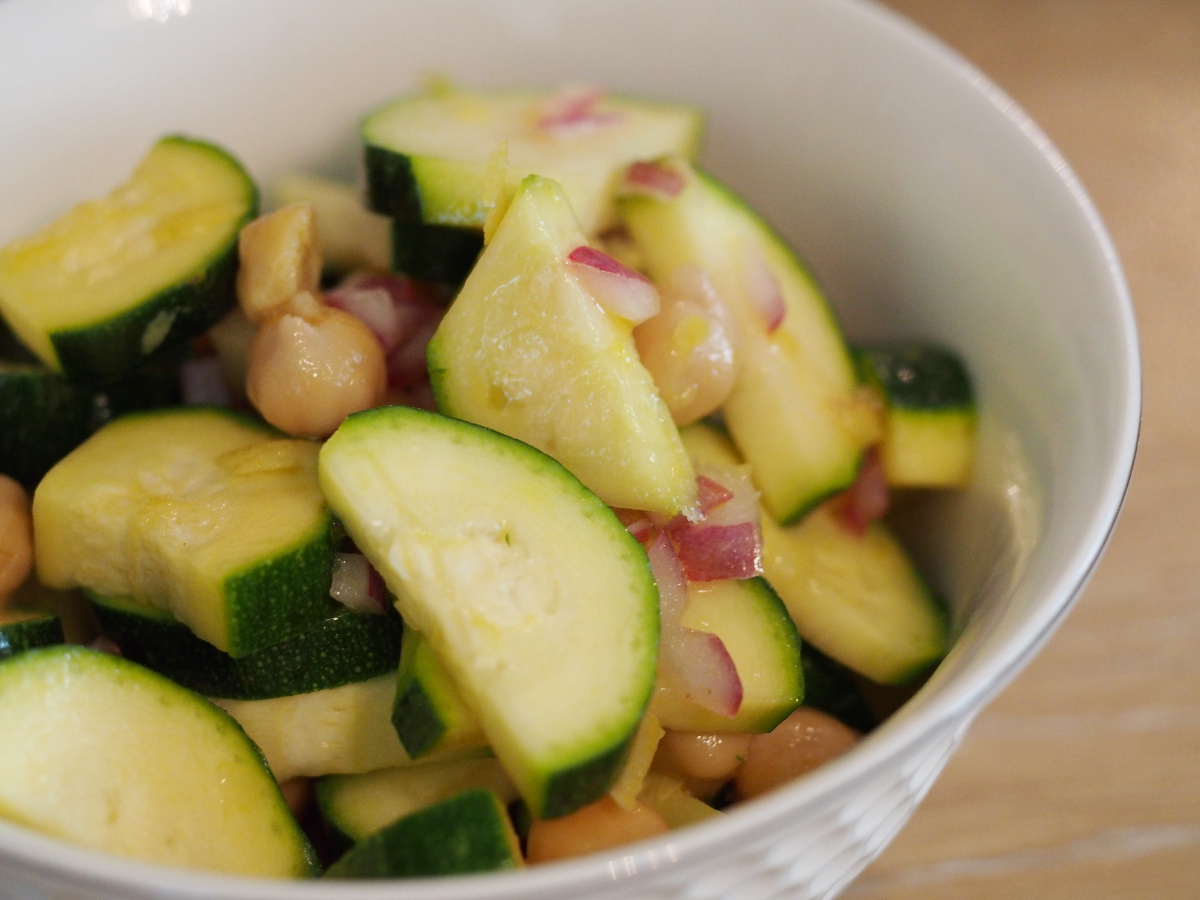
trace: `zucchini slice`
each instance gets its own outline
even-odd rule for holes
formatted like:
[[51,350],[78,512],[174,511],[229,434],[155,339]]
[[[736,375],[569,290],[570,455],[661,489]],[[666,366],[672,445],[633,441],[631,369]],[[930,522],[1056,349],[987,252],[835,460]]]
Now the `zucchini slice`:
[[[587,235],[615,225],[614,187],[624,167],[633,161],[672,153],[691,158],[697,150],[703,120],[695,108],[587,91],[541,92],[522,90],[479,92],[444,87],[394,100],[368,116],[361,125],[370,206],[396,221],[393,266],[417,278],[460,283],[483,245],[482,229],[491,204],[506,201],[526,175],[538,174],[561,183]],[[490,197],[488,163],[494,150],[506,147],[507,168],[501,198]]]
[[318,870],[315,855],[258,751],[234,721],[201,697],[128,660],[80,647],[67,645],[31,651],[0,661],[0,733],[20,738],[0,741],[0,817],[85,847],[165,865],[245,875],[305,878]]
[[883,522],[874,522],[860,535],[845,527],[829,505],[823,505],[789,528],[767,519],[763,521],[763,573],[785,603],[803,638],[842,664],[876,682],[899,685],[913,680],[938,662],[946,652],[948,638],[946,612],[931,593],[903,547]]
[[486,742],[476,715],[464,699],[446,668],[423,636],[412,627],[405,629],[402,639],[397,690],[392,715],[392,723],[405,749],[413,759],[484,746]]
[[[880,426],[873,399],[858,387],[856,372],[837,320],[809,270],[782,238],[741,199],[711,176],[678,159],[656,163],[679,187],[677,192],[627,190],[619,200],[621,213],[652,279],[662,284],[682,267],[696,267],[709,275],[717,293],[733,313],[738,337],[738,374],[722,412],[731,436],[751,468],[767,506],[779,521],[793,521],[820,501],[853,483],[865,448],[877,438]],[[781,304],[777,323],[764,314],[763,307],[773,301]]]
[[486,789],[466,790],[403,817],[355,845],[327,870],[324,877],[333,879],[402,878],[451,875],[520,868],[523,864],[518,839],[504,805],[496,794]]
[[534,813],[543,817],[562,816],[605,794],[619,771],[654,686],[659,628],[657,589],[644,551],[607,506],[557,462],[530,446],[488,429],[414,408],[384,407],[350,415],[321,449],[320,476],[325,493],[353,541],[383,575],[403,617],[428,640],[479,719],[489,743]]
[[0,659],[34,648],[63,643],[64,635],[62,624],[58,616],[50,612],[12,607],[0,607]]
[[283,697],[255,700],[236,700],[216,698],[212,701],[232,716],[261,750],[277,780],[282,782],[297,776],[317,777],[332,774],[360,773],[406,764],[410,762],[390,723],[389,716],[395,694],[396,676],[394,672],[334,688]]
[[899,487],[938,488],[963,487],[969,478],[974,451],[976,409],[971,379],[962,361],[953,351],[927,344],[908,344],[856,348],[855,354],[859,369],[864,381],[879,391],[886,409],[885,425],[880,450],[885,476],[889,484]]
[[199,335],[233,307],[238,230],[257,213],[258,191],[244,168],[230,154],[210,143],[173,135],[157,142],[125,183],[104,198],[81,204],[41,231],[0,248],[0,310],[22,342],[48,367],[77,381],[106,383],[135,370],[146,357]]
[[696,477],[667,408],[638,357],[628,322],[606,312],[571,273],[566,257],[586,241],[563,191],[553,182],[532,175],[523,182],[486,249],[442,321],[428,348],[429,370],[440,411],[512,435],[554,457],[610,506],[649,510],[669,516],[690,509],[696,502]]
[[690,700],[669,683],[659,681],[650,709],[665,729],[693,732],[770,732],[802,702],[805,693],[800,638],[784,604],[763,578],[688,584],[688,600],[680,622],[685,626],[720,636],[736,666],[745,693],[740,708],[733,717],[725,717]]
[[350,843],[359,842],[399,819],[464,790],[482,788],[493,791],[506,803],[516,800],[517,792],[506,772],[494,757],[442,760],[415,765],[394,767],[361,774],[328,776],[317,781],[314,797],[324,818],[338,834]]
[[[785,606],[805,644],[802,661],[806,704],[819,708],[866,732],[875,723],[864,699],[843,666],[884,684],[909,681],[939,660],[946,650],[947,624],[944,610],[928,589],[909,556],[885,524],[876,522],[861,536],[844,527],[827,505],[816,508],[798,523],[783,528],[765,510],[762,516],[764,576]],[[735,464],[741,460],[729,436],[713,425],[702,422],[683,428],[681,435],[695,463]]]
[[161,607],[124,597],[113,597],[87,592],[103,632],[120,647],[122,655],[168,677],[185,687],[211,698],[250,700],[275,698],[338,687],[395,671],[398,662],[402,625],[394,611],[386,615],[354,612],[339,606],[326,619],[299,634],[242,657],[232,657],[199,638]]
[[53,467],[37,487],[33,502],[36,565],[41,582],[56,588],[84,587],[105,595],[124,595],[163,605],[199,637],[232,656],[244,656],[318,625],[336,607],[329,595],[333,554],[332,517],[316,481],[317,444],[285,437],[257,421],[227,410],[198,407],[180,407],[128,414],[109,423]]

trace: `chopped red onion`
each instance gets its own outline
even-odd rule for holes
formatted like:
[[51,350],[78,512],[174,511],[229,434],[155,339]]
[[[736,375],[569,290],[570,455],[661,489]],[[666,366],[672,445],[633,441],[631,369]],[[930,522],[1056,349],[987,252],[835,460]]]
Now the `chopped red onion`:
[[693,629],[674,623],[664,623],[660,643],[659,673],[661,678],[676,686],[690,700],[721,715],[732,717],[740,708],[744,694],[743,684],[734,661],[721,638],[717,635]]
[[385,612],[386,590],[381,577],[364,555],[357,553],[339,553],[335,555],[330,592],[331,597],[353,611],[379,614]]
[[685,186],[684,176],[679,172],[661,163],[646,161],[638,161],[631,164],[627,169],[624,180],[626,193],[645,194],[670,199],[679,195]]
[[742,276],[743,286],[749,298],[759,313],[768,333],[774,332],[781,324],[785,317],[786,307],[780,283],[768,262],[757,249],[749,244],[743,246],[743,269]]
[[658,532],[645,546],[651,570],[657,584],[659,593],[660,617],[664,625],[677,622],[683,611],[687,601],[687,586],[685,576],[679,559],[673,546],[665,534]]
[[601,111],[595,109],[607,94],[603,89],[587,85],[566,87],[543,101],[538,112],[537,127],[555,137],[571,137],[592,132],[621,120],[621,114],[613,110]]
[[881,458],[877,448],[871,448],[865,455],[854,482],[848,489],[833,500],[841,522],[850,531],[861,536],[872,523],[885,515],[890,503],[890,492]]
[[179,372],[182,400],[185,405],[206,405],[224,407],[233,407],[236,403],[236,397],[229,385],[218,357],[214,355],[209,355],[187,359],[181,364]]
[[659,295],[653,283],[641,273],[626,266],[611,256],[587,245],[579,245],[567,257],[568,264],[582,285],[606,311],[624,318],[635,324],[642,322],[656,314],[660,307]]

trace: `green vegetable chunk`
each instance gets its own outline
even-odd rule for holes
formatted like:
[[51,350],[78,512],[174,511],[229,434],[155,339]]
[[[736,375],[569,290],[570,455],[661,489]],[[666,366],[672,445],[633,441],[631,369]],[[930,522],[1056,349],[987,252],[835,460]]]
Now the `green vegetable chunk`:
[[449,875],[519,868],[522,864],[518,841],[504,806],[495,794],[485,788],[466,791],[406,816],[358,843],[328,869],[324,877],[335,879],[396,878]]
[[49,368],[78,381],[104,383],[131,373],[148,357],[199,335],[233,307],[239,229],[256,215],[258,191],[243,167],[224,150],[202,141],[172,135],[157,142],[125,183],[103,198],[79,205],[43,230],[0,248],[0,312],[23,342]]
[[84,587],[105,595],[125,595],[164,606],[199,637],[232,656],[244,656],[320,624],[335,606],[329,594],[333,553],[330,512],[316,482],[316,444],[288,438],[257,421],[226,410],[197,407],[178,407],[124,416],[108,424],[53,467],[34,492],[33,511],[37,571],[43,584],[59,588]]
[[610,509],[553,459],[525,444],[479,426],[413,408],[385,407],[351,415],[325,444],[320,456],[320,484],[350,536],[385,578],[402,615],[427,640],[478,717],[490,745],[533,810],[542,817],[562,816],[605,794],[619,771],[655,681],[659,627],[657,591],[645,552]]
[[233,720],[203,698],[140,666],[109,654],[66,645],[34,650],[0,661],[0,733],[22,739],[0,741],[0,817],[85,847],[160,864],[234,874],[302,878],[316,873],[315,855],[257,750]]

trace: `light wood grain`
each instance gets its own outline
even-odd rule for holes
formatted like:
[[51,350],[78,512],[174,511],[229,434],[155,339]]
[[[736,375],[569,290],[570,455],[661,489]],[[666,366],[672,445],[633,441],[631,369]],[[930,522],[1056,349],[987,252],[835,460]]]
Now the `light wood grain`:
[[1063,152],[1093,197],[1118,247],[1135,303],[1144,365],[1144,426],[1130,492],[1109,550],[1078,606],[1040,656],[980,718],[911,823],[845,895],[853,900],[970,898],[974,900],[1193,900],[1200,897],[1200,328],[1200,4],[1192,0],[888,0],[888,5],[917,22],[974,62],[1027,110]]

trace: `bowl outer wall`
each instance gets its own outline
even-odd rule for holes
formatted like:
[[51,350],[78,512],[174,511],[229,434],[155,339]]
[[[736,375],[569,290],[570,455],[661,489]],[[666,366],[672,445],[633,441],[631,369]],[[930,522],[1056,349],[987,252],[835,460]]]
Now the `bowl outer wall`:
[[[225,143],[263,181],[292,166],[348,177],[356,172],[355,118],[430,72],[447,72],[470,85],[583,81],[702,105],[710,120],[704,162],[757,205],[809,258],[853,337],[909,336],[943,341],[962,350],[975,374],[994,458],[1005,464],[1015,434],[1032,473],[1028,480],[1003,465],[983,473],[955,515],[968,517],[1014,492],[1037,508],[1035,534],[1018,533],[1006,509],[970,541],[992,550],[982,562],[947,540],[943,555],[959,559],[939,574],[959,606],[963,637],[941,670],[913,702],[844,760],[717,823],[638,848],[486,882],[391,885],[266,884],[163,871],[62,846],[5,825],[0,826],[0,897],[38,896],[36,884],[59,884],[55,896],[73,896],[56,871],[83,896],[360,897],[583,896],[637,871],[639,896],[659,872],[681,891],[691,869],[711,870],[733,846],[754,846],[801,815],[811,820],[814,845],[829,814],[846,809],[906,758],[943,759],[974,714],[1021,668],[1067,612],[1097,561],[1117,515],[1133,459],[1140,402],[1136,331],[1119,263],[1095,209],[1056,149],[1011,101],[957,56],[884,9],[852,0],[755,3],[694,3],[574,2],[306,3],[175,0],[183,14],[138,16],[173,4],[117,0],[4,0],[0,13],[0,243],[116,183],[158,135],[177,130]],[[879,850],[863,837],[853,869]],[[392,27],[357,27],[369,17],[386,17]],[[911,786],[915,798],[941,765]]]

